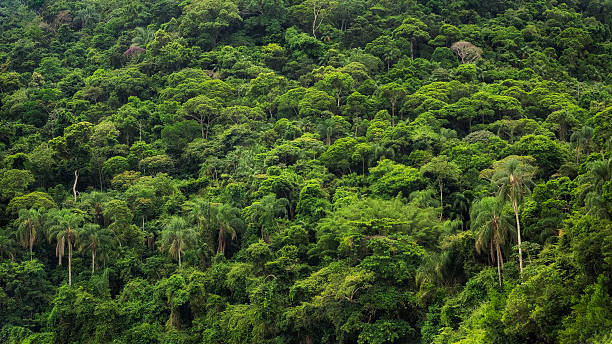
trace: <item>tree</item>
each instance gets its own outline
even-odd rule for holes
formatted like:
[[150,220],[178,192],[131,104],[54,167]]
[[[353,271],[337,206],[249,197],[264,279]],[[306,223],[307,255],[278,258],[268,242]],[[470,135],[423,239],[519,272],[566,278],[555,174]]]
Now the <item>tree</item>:
[[557,171],[567,160],[571,154],[565,145],[558,141],[550,138],[544,135],[525,135],[509,149],[514,154],[524,156],[530,156],[535,158],[535,163],[538,168],[537,172],[537,176],[547,178]]
[[53,209],[48,212],[50,226],[48,230],[48,236],[50,241],[53,240],[57,241],[56,250],[56,255],[58,258],[58,264],[62,266],[62,259],[65,253],[65,247],[68,246],[68,276],[69,286],[72,286],[72,276],[71,272],[72,262],[72,255],[73,245],[77,240],[79,232],[79,228],[84,221],[84,217],[80,213],[67,209]]
[[257,102],[262,108],[267,110],[271,119],[276,103],[273,101],[284,92],[287,86],[288,81],[285,77],[277,75],[274,73],[259,73],[257,77],[249,82],[249,94],[254,97]]
[[208,134],[211,126],[217,120],[220,113],[222,101],[218,98],[212,99],[205,95],[200,95],[190,99],[184,103],[180,111],[183,116],[187,118],[191,118],[197,121],[200,125],[202,138],[208,138]]
[[514,157],[510,157],[497,164],[494,168],[494,172],[491,180],[494,186],[498,188],[498,197],[503,200],[508,199],[510,202],[515,215],[517,234],[517,239],[519,255],[519,264],[521,274],[523,270],[522,251],[521,230],[519,218],[519,206],[523,200],[524,196],[530,192],[530,188],[535,171],[534,167]]
[[234,23],[242,20],[239,14],[239,9],[237,5],[234,1],[197,0],[191,2],[185,9],[185,14],[180,26],[180,30],[185,36],[198,37],[202,33],[208,34],[209,41],[212,47],[216,46],[220,33],[225,31]]
[[8,214],[14,215],[18,214],[19,210],[24,209],[36,208],[37,209],[43,208],[46,209],[51,209],[57,207],[57,205],[50,195],[43,192],[36,191],[31,193],[13,198],[9,203],[6,210]]
[[269,234],[266,233],[266,229],[276,225],[275,220],[280,217],[283,217],[287,215],[287,210],[288,200],[284,198],[278,198],[273,194],[269,194],[254,202],[250,206],[245,208],[243,212],[248,219],[251,225],[259,227],[260,231],[261,239],[268,243],[269,239]]
[[227,242],[227,236],[229,235],[233,241],[237,237],[238,231],[242,226],[242,221],[240,217],[240,210],[227,204],[221,204],[217,207],[216,218],[216,222],[218,226],[218,244],[217,253],[224,255],[226,250]]
[[57,158],[61,159],[62,163],[65,167],[65,169],[74,173],[73,194],[74,200],[76,203],[77,193],[78,171],[85,167],[91,156],[91,147],[89,143],[93,128],[93,124],[88,122],[80,122],[71,125],[64,129],[64,135],[53,139],[49,141],[50,146],[56,151]]
[[155,35],[155,30],[150,27],[143,28],[145,27],[135,27],[135,35],[132,39],[132,45],[145,49],[149,43],[154,39]]
[[39,232],[43,229],[45,218],[44,219],[45,209],[33,209],[21,209],[18,214],[19,218],[17,220],[18,228],[17,235],[21,244],[25,247],[29,247],[30,260],[34,259],[32,251],[33,246],[38,237]]
[[471,43],[466,41],[459,41],[451,44],[451,50],[457,54],[461,60],[461,64],[468,63],[472,63],[481,57],[482,50]]
[[450,182],[457,181],[460,177],[461,171],[455,163],[449,162],[446,156],[441,155],[434,158],[420,169],[421,173],[427,176],[428,175],[432,176],[436,183],[439,187],[440,203],[441,210],[440,215],[440,220],[441,222],[443,211],[443,184],[446,182]]
[[161,242],[160,251],[168,251],[172,257],[178,260],[179,270],[181,267],[181,257],[184,253],[185,249],[191,247],[194,243],[196,239],[196,233],[194,229],[188,225],[186,221],[183,218],[176,216],[170,218],[161,234]]
[[570,141],[575,144],[576,148],[576,162],[579,163],[580,161],[581,152],[584,151],[587,156],[589,154],[593,137],[593,129],[590,127],[585,125],[578,130],[573,133],[570,137]]
[[303,98],[298,102],[299,116],[320,116],[326,111],[330,111],[334,110],[336,99],[325,92],[317,89],[311,88],[306,91]]
[[355,83],[351,75],[345,73],[339,72],[331,72],[326,75],[323,79],[316,83],[316,87],[320,88],[336,98],[336,102],[338,107],[340,107],[341,101],[341,97],[351,91]]
[[574,115],[573,111],[567,109],[563,109],[552,112],[547,118],[545,122],[551,130],[557,133],[561,141],[566,141],[569,132],[571,132],[579,123],[578,119]]
[[381,86],[378,91],[381,97],[388,101],[391,106],[392,114],[391,112],[392,120],[395,119],[396,109],[401,106],[401,102],[408,92],[405,87],[397,83],[393,82],[392,83],[386,84]]
[[[491,261],[497,261],[498,278],[498,282],[501,287],[502,283],[502,275],[503,261],[502,248],[508,237],[510,227],[510,223],[504,213],[504,203],[500,202],[499,198],[491,197],[485,197],[473,203],[470,213],[471,223],[470,221],[472,231],[476,234],[476,249],[478,253],[488,248],[490,251]],[[495,249],[495,256],[492,254]]]
[[582,191],[579,195],[580,199],[584,199],[588,214],[598,215],[602,218],[605,218],[612,214],[607,213],[612,209],[608,202],[612,185],[609,180],[612,178],[612,158],[607,159],[592,161],[586,164],[587,171],[576,179],[582,183],[581,187]]
[[377,166],[370,168],[368,179],[371,183],[371,188],[376,195],[396,196],[400,191],[405,197],[418,190],[427,184],[418,169],[398,163],[388,159],[378,161]]
[[299,200],[296,208],[296,212],[300,218],[309,219],[316,221],[324,217],[331,208],[331,204],[328,200],[329,196],[325,190],[321,186],[319,181],[314,179],[306,181],[299,194]]
[[337,6],[339,4],[335,1],[331,0],[306,0],[299,6],[299,10],[298,16],[302,18],[310,20],[310,30],[314,38],[317,39],[317,32],[322,24],[331,14]]
[[383,35],[378,37],[373,41],[366,44],[366,51],[378,57],[385,62],[388,71],[391,67],[392,62],[397,60],[401,55],[401,51],[397,46],[395,40],[391,36],[387,35]]
[[78,239],[79,246],[78,250],[83,253],[87,251],[91,251],[91,273],[94,274],[96,264],[95,264],[98,252],[102,249],[107,247],[112,240],[112,235],[110,229],[101,229],[98,224],[87,223],[79,230],[79,241]]
[[407,39],[410,43],[410,48],[411,58],[414,59],[414,46],[417,41],[427,41],[430,37],[427,31],[428,26],[418,19],[413,17],[409,17],[403,21],[401,25],[392,32],[396,38],[403,38]]

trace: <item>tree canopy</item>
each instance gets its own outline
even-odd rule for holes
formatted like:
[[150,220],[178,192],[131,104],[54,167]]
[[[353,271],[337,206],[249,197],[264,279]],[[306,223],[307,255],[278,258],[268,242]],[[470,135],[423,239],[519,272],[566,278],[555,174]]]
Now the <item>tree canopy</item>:
[[226,0],[0,0],[0,343],[325,344],[610,343],[612,333],[612,3],[608,0],[552,1]]

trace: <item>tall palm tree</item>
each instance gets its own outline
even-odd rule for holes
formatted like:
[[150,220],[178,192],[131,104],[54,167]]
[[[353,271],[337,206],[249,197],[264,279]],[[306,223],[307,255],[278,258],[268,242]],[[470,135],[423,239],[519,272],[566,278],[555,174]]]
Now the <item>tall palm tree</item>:
[[473,199],[471,190],[466,190],[462,192],[456,192],[451,195],[453,198],[453,203],[451,211],[452,217],[461,220],[461,224],[462,228],[467,221],[466,219],[466,215],[469,215],[470,205],[472,199]]
[[99,20],[100,16],[99,12],[97,10],[93,4],[91,4],[77,11],[74,20],[81,23],[81,27],[85,28],[91,26],[89,25]]
[[155,34],[155,30],[151,28],[147,27],[146,28],[142,27],[136,27],[135,30],[136,35],[133,37],[132,42],[133,46],[137,46],[145,49],[149,42],[151,42],[154,38]]
[[237,236],[237,231],[243,226],[240,216],[240,210],[228,204],[222,204],[217,208],[216,219],[219,228],[218,237],[218,246],[217,253],[225,254],[225,251],[227,243],[226,238],[229,235],[233,241]]
[[109,229],[101,229],[99,225],[91,223],[87,223],[82,228],[79,233],[79,245],[78,250],[81,252],[91,251],[91,270],[93,275],[95,271],[95,263],[97,256],[97,254],[101,247],[109,243],[112,239],[112,234]]
[[258,201],[254,202],[248,209],[246,212],[252,225],[258,225],[260,228],[261,239],[267,242],[268,241],[265,229],[267,227],[273,226],[276,218],[287,216],[287,207],[289,203],[287,199],[283,198],[276,198],[276,195],[272,194],[268,194]]
[[59,209],[53,209],[48,213],[50,226],[48,230],[48,236],[50,241],[55,240],[57,241],[56,250],[56,255],[58,258],[58,264],[61,265],[63,256],[65,255],[66,244],[68,247],[68,268],[69,286],[71,286],[71,263],[73,244],[77,239],[80,225],[84,222],[84,217],[80,214],[71,211],[67,209],[57,210]]
[[603,193],[604,184],[612,178],[612,158],[589,162],[588,167],[588,172],[580,176],[580,182],[586,185],[585,186],[583,192],[586,207],[589,214],[597,213],[599,216],[608,217],[606,206],[603,196],[604,192]]
[[[505,244],[508,237],[511,225],[503,211],[504,205],[498,198],[492,197],[485,197],[473,203],[470,214],[472,231],[477,234],[476,249],[478,253],[484,250],[489,249],[492,261],[497,261],[497,265],[499,285],[502,286],[502,278],[501,271],[503,267],[503,257],[501,247]],[[495,256],[492,254],[495,249]]]
[[86,210],[95,218],[95,222],[100,225],[104,225],[104,211],[103,204],[109,200],[108,194],[98,191],[93,191],[89,193],[81,194],[81,201]]
[[169,220],[161,234],[161,245],[160,250],[169,252],[173,258],[178,259],[179,270],[181,266],[181,256],[184,252],[186,248],[190,247],[196,241],[196,233],[194,229],[188,225],[186,221],[180,217],[176,216],[169,219]]
[[496,166],[491,180],[493,184],[498,187],[498,195],[501,200],[509,200],[515,215],[517,234],[517,239],[519,255],[519,263],[520,271],[522,274],[523,268],[521,240],[521,231],[519,217],[519,206],[526,194],[530,193],[530,187],[533,183],[532,181],[535,171],[535,167],[514,157],[502,161]]
[[570,141],[576,145],[576,162],[579,163],[581,153],[584,149],[586,155],[588,155],[590,150],[591,143],[593,136],[593,128],[588,126],[584,126],[579,130],[575,131],[570,137]]
[[214,246],[214,232],[216,228],[216,204],[209,201],[203,198],[199,197],[191,200],[185,203],[185,209],[187,212],[188,218],[197,226],[199,235],[202,236],[207,244],[207,249],[213,254],[212,249]]
[[44,214],[45,210],[31,209],[21,209],[18,214],[17,225],[17,235],[22,246],[29,248],[30,260],[33,260],[33,246],[38,237],[38,232],[42,229],[44,221]]

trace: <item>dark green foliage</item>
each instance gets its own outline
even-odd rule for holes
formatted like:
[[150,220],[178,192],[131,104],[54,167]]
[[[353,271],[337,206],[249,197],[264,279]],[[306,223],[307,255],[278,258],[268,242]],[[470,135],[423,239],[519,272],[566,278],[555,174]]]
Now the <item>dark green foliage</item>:
[[612,241],[612,3],[608,0],[557,1],[221,0],[0,0],[0,343],[286,344],[481,343],[608,343],[611,338]]

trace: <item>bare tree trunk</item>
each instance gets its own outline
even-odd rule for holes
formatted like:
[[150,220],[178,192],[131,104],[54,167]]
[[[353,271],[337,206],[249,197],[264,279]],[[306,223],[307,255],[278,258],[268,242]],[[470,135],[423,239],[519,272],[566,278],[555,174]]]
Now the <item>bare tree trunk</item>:
[[516,200],[513,200],[512,203],[515,214],[516,221],[517,227],[517,237],[518,245],[519,257],[519,261],[520,273],[522,274],[523,270],[522,249],[521,233],[520,226],[518,210],[518,206]]
[[94,274],[95,268],[95,250],[92,250],[92,275]]
[[179,270],[181,267],[181,253],[179,250],[178,255],[178,260]]
[[501,288],[502,284],[502,277],[501,270],[502,258],[500,249],[499,242],[496,242],[497,260],[498,278],[499,285]]
[[78,170],[75,170],[74,172],[75,178],[73,186],[73,191],[74,199],[75,203],[77,199],[77,194],[76,189],[78,178]]
[[317,26],[316,24],[318,17],[319,12],[317,11],[316,6],[313,6],[313,13],[314,17],[312,25],[312,33],[314,38],[317,39],[316,32]]
[[440,201],[441,210],[439,218],[439,221],[442,221],[443,207],[443,193],[442,182],[440,178],[439,183]]
[[30,222],[29,226],[30,230],[29,239],[29,245],[30,259],[32,262],[33,258],[33,251],[32,253],[33,247],[33,236],[32,225]]
[[68,242],[68,246],[69,252],[68,257],[68,263],[69,281],[69,286],[71,286],[71,264],[72,250],[72,246],[71,241],[69,236]]
[[224,253],[224,234],[224,230],[222,226],[221,226],[219,231],[218,238],[218,248],[217,253],[225,254]]

